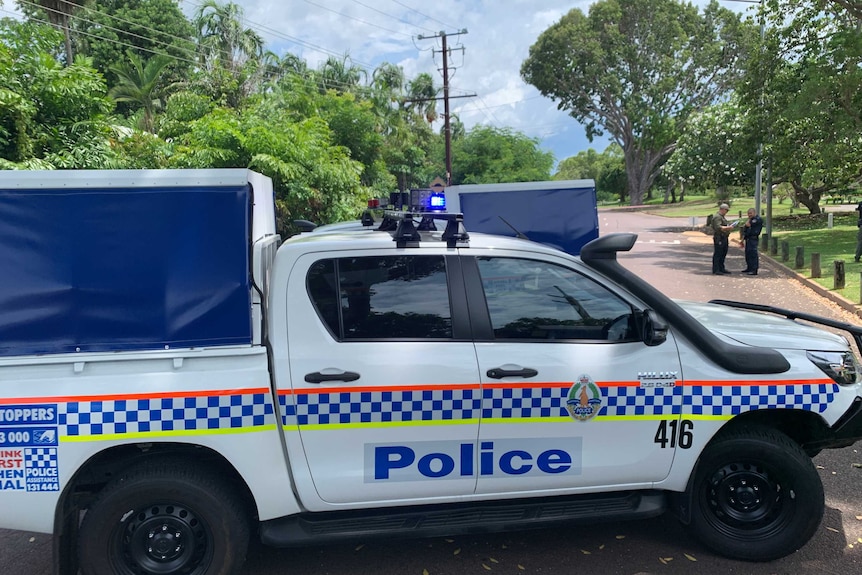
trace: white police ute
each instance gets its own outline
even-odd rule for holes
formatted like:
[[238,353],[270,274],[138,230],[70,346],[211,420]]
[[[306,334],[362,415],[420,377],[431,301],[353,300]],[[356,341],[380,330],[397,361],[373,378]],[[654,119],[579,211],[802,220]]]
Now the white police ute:
[[[105,574],[233,574],[241,570],[250,536],[277,547],[395,536],[433,536],[652,517],[670,510],[716,553],[753,562],[776,559],[803,547],[818,527],[824,511],[824,490],[810,457],[823,449],[849,446],[862,437],[862,386],[857,361],[845,338],[809,325],[818,323],[847,331],[859,346],[861,328],[771,307],[735,303],[677,304],[620,266],[616,254],[632,249],[636,235],[614,233],[587,244],[579,257],[521,239],[467,233],[459,215],[394,213],[379,221],[327,227],[289,237],[277,250],[270,235],[249,246],[253,317],[260,322],[248,342],[0,355],[0,527],[54,533],[57,573]],[[190,301],[182,310],[223,304],[212,298]],[[203,240],[187,254],[207,249]]]

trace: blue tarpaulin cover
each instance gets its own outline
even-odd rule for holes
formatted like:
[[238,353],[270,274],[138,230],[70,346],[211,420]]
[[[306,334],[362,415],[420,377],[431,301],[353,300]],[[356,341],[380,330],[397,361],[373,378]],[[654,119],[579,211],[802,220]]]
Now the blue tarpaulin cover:
[[0,185],[0,356],[191,347],[252,343],[249,257],[251,186],[234,184],[229,186],[145,187],[87,189],[9,189]]
[[[533,241],[551,245],[573,255],[578,255],[582,247],[598,236],[598,219],[596,205],[596,193],[593,185],[581,187],[562,187],[560,182],[513,185],[499,185],[499,190],[492,190],[493,185],[455,186],[455,190],[460,190],[460,210],[463,214],[466,230],[509,236],[514,236],[513,227]],[[475,192],[463,193],[467,190],[479,190]],[[505,219],[512,227],[506,224],[501,218]],[[543,184],[548,188],[539,189]]]

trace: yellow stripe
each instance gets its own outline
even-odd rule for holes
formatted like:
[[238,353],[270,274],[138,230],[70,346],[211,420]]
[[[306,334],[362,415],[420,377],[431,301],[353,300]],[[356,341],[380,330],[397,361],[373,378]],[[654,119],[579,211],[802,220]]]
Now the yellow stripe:
[[683,418],[691,420],[708,421],[724,421],[729,420],[741,414],[733,415],[705,415],[683,414]]
[[146,439],[168,437],[181,437],[211,435],[220,435],[250,433],[264,431],[276,430],[277,429],[275,424],[258,426],[234,428],[214,429],[176,430],[129,433],[121,433],[83,436],[60,436],[59,441],[62,443],[71,443],[95,441],[100,441],[138,439]]

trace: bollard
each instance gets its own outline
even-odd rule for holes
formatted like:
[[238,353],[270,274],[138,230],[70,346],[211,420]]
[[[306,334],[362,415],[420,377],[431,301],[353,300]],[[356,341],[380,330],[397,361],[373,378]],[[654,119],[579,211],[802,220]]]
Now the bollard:
[[772,236],[771,240],[769,253],[774,256],[777,255],[778,251],[778,238]]
[[811,253],[811,278],[819,278],[822,276],[821,269],[821,257],[820,253]]
[[843,289],[845,286],[845,269],[843,260],[834,260],[834,280],[833,289]]
[[786,241],[782,241],[781,244],[781,255],[782,261],[787,262],[789,259],[789,243]]
[[804,246],[796,246],[795,265],[796,269],[804,267]]
[[761,240],[759,244],[760,250],[765,252],[769,250],[768,249],[770,239],[768,234],[764,233],[763,233],[761,237]]
[[828,221],[827,228],[829,229],[833,229],[834,214],[830,212],[827,216]]

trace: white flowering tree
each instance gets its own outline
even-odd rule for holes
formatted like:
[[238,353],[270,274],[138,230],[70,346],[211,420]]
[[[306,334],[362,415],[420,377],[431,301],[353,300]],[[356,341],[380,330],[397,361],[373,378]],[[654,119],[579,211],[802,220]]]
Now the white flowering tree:
[[734,97],[727,101],[707,108],[691,117],[677,143],[676,148],[664,167],[665,175],[687,186],[698,186],[715,187],[718,199],[728,199],[730,186],[751,185],[752,189],[757,157],[757,148],[751,134],[746,115]]

